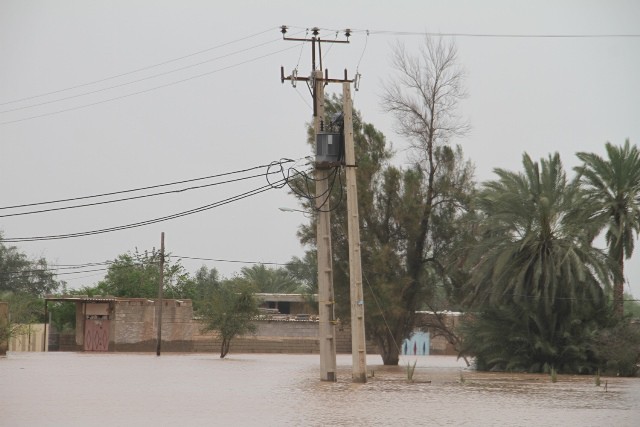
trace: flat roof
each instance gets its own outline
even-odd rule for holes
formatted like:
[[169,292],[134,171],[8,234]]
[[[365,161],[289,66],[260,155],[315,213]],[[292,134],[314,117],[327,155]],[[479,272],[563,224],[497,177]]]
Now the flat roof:
[[[60,296],[48,295],[43,299],[46,301],[71,302],[108,302],[127,301],[146,300],[155,301],[155,299],[145,298],[126,298],[110,296],[96,296],[90,297],[86,295],[64,295]],[[312,301],[317,301],[317,294],[295,294],[273,293],[256,293],[255,296],[262,301],[285,302],[308,302],[310,297]],[[177,299],[163,298],[164,301],[187,301]]]
[[255,293],[254,295],[259,299],[263,301],[280,302],[308,302],[310,296],[314,302],[317,301],[317,294],[295,294],[273,293]]
[[46,301],[82,302],[113,302],[118,300],[118,298],[110,296],[104,297],[97,296],[93,297],[85,296],[55,296],[49,295],[44,298],[45,302]]

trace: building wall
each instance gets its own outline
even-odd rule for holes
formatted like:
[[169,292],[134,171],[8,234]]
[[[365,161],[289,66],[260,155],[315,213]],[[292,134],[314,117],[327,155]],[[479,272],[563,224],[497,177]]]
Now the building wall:
[[[144,299],[131,299],[127,300],[120,300],[115,303],[114,313],[112,318],[109,349],[116,351],[150,351],[156,349],[157,334],[156,313],[158,307],[155,301]],[[192,337],[195,324],[192,322],[193,312],[191,301],[163,300],[162,317],[162,348],[166,351],[192,351]]]
[[[255,321],[257,328],[256,333],[234,338],[231,343],[230,351],[238,353],[319,353],[318,324],[313,315],[301,320],[293,316],[284,316],[278,320],[270,317]],[[138,351],[142,352],[155,351],[157,347],[157,335],[156,314],[158,307],[154,300],[142,299],[119,299],[114,301],[110,312],[109,351]],[[216,332],[203,332],[203,322],[193,318],[193,308],[190,300],[163,300],[162,339],[161,351],[172,352],[219,352],[221,342]],[[72,351],[82,351],[84,323],[87,308],[78,303],[77,318],[77,329],[74,335],[54,335],[55,343],[51,346],[51,350]],[[341,353],[351,353],[351,331],[349,325],[340,324],[336,325],[336,352]],[[371,343],[367,343],[368,353],[375,353],[376,349]]]
[[[235,338],[231,341],[230,353],[319,353],[319,342],[318,338],[319,324],[315,321],[297,321],[293,320],[273,321],[255,321],[257,328],[257,333]],[[193,351],[200,352],[220,352],[221,341],[215,331],[202,332],[202,323],[194,329],[193,342]],[[336,328],[336,353],[351,353],[351,331],[349,327]],[[372,352],[369,346],[367,351]]]
[[[240,353],[319,353],[318,332],[318,323],[314,321],[298,320],[264,320],[255,322],[257,327],[256,333],[241,337],[237,337],[232,340],[230,351]],[[109,350],[114,351],[155,351],[157,344],[156,314],[157,306],[154,301],[145,299],[131,299],[116,301],[112,318]],[[203,322],[193,319],[192,301],[163,300],[162,351],[193,352],[219,352],[221,343],[215,331],[203,332]],[[337,352],[351,353],[351,342],[350,329],[336,332]]]
[[83,346],[84,342],[84,322],[85,316],[83,311],[84,303],[80,302],[75,302],[76,311],[75,344],[79,346]]
[[16,352],[38,352],[43,351],[44,339],[43,341],[44,329],[44,324],[27,324],[23,325],[20,325],[19,329],[21,333],[10,338],[8,348],[9,351]]

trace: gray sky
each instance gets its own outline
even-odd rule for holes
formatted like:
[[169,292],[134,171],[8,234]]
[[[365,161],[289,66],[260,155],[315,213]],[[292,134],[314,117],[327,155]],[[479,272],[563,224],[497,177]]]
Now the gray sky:
[[[476,35],[605,35],[640,34],[640,3],[633,1],[332,1],[246,1],[230,2],[194,1],[39,1],[3,0],[0,11],[0,207],[84,196],[219,174],[265,164],[281,158],[299,159],[310,154],[305,142],[305,124],[312,117],[307,87],[280,83],[280,65],[288,72],[297,66],[302,77],[310,73],[310,46],[282,41],[278,26],[291,25],[290,35],[305,36],[304,28],[321,27],[323,38],[334,38],[336,29],[356,28],[349,45],[336,45],[324,52],[324,65],[334,77],[358,71],[364,76],[353,103],[366,120],[382,130],[398,152],[397,162],[403,164],[405,141],[393,132],[393,121],[380,109],[381,82],[390,75],[389,50],[398,39],[415,52],[423,36],[400,33],[455,32],[460,64],[466,69],[468,98],[461,104],[461,113],[470,121],[472,132],[458,142],[476,167],[478,181],[491,178],[495,166],[520,171],[523,151],[538,159],[558,150],[568,171],[577,164],[575,151],[604,152],[604,143],[640,142],[640,37],[488,37]],[[72,265],[110,260],[129,250],[159,247],[160,232],[165,231],[167,250],[178,256],[283,263],[303,253],[295,233],[304,218],[300,213],[281,213],[277,207],[296,207],[295,199],[283,190],[273,190],[194,215],[144,227],[79,238],[19,243],[19,248],[33,256],[45,256],[51,263]],[[165,216],[212,203],[266,184],[263,178],[123,203],[39,214],[0,218],[0,228],[6,237],[32,237],[97,230]],[[246,264],[184,260],[183,265],[192,272],[203,263],[229,276]],[[631,292],[640,297],[640,250],[626,266]],[[91,285],[101,278],[100,272],[62,276],[72,286]]]

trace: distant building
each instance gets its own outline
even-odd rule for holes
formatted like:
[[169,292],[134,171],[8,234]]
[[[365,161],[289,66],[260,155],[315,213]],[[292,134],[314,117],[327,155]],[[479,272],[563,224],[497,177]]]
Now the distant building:
[[317,301],[317,294],[308,295],[300,294],[259,293],[254,294],[258,300],[261,301],[260,306],[261,311],[266,314],[305,317],[312,319],[316,317],[318,312]]
[[[49,351],[155,351],[157,344],[157,300],[142,298],[91,297],[84,296],[47,296],[44,305],[54,302],[73,303],[76,308],[75,331],[69,334],[59,333],[47,325],[46,340]],[[231,346],[231,352],[319,353],[316,295],[284,294],[262,294],[255,294],[260,302],[261,314],[255,320],[257,328],[256,334],[235,338]],[[191,300],[162,299],[162,350],[169,352],[202,352],[219,351],[219,341],[216,332],[203,332],[203,322],[193,316],[193,309]],[[349,327],[341,327],[336,333],[337,352],[351,353],[351,336]]]

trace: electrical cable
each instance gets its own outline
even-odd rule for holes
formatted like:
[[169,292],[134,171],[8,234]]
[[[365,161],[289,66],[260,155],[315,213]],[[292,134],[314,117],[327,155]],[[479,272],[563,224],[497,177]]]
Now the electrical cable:
[[[327,57],[335,44],[336,43],[330,43],[329,47],[325,53],[324,53],[323,57],[326,61]],[[333,41],[335,42],[337,39],[339,35],[339,31],[335,31],[335,37]]]
[[356,73],[358,73],[359,67],[366,51],[367,49],[370,32],[368,30],[366,31],[365,46],[364,44],[363,50],[358,61],[356,68]]
[[293,168],[290,168],[296,171],[298,176],[299,175],[302,177],[306,187],[306,192],[302,189],[299,188],[294,184],[289,183],[289,187],[292,192],[298,196],[312,201],[323,196],[329,192],[327,191],[321,194],[314,195],[309,183],[311,182],[315,183],[321,181],[308,175],[307,171],[301,172]]
[[[114,203],[158,196],[183,192],[196,189],[200,189],[218,185],[236,182],[262,177],[265,174],[258,174],[240,178],[232,179],[214,183],[191,187],[154,193],[111,200],[90,203],[46,209],[8,214],[0,214],[0,218],[7,217],[21,216],[42,213],[86,207],[96,206]],[[270,174],[275,174],[280,172],[267,172]]]
[[308,29],[306,29],[305,32],[305,37],[304,35],[305,42],[302,43],[301,46],[299,57],[295,68],[293,69],[296,70],[297,70],[299,66],[301,59],[302,54],[304,49],[304,45],[305,45],[308,34]]
[[[371,30],[371,34],[383,35],[406,36],[421,36],[444,37],[458,37],[481,38],[640,38],[640,34],[554,34],[507,34],[485,33],[454,33],[432,32],[419,32],[397,31]],[[368,30],[351,30],[354,32],[363,32]]]
[[[170,186],[198,181],[232,175],[234,174],[247,172],[272,166],[274,162],[270,163],[251,167],[234,171],[228,172],[202,177],[171,182],[149,186],[141,187],[130,189],[97,194],[93,195],[54,200],[50,201],[15,205],[10,206],[0,207],[0,210],[2,210],[36,206],[89,199],[114,195],[123,194],[146,190]],[[281,159],[280,163],[286,163],[295,162],[292,159]]]
[[262,46],[280,41],[280,38],[276,39],[230,53],[213,58],[193,64],[148,76],[115,85],[110,86],[60,98],[42,102],[0,111],[1,114],[23,110],[73,99],[106,91],[134,84],[159,77],[182,71],[215,61],[242,53]]
[[290,265],[290,262],[286,263],[269,262],[259,261],[236,260],[222,259],[207,258],[197,257],[191,257],[187,256],[175,255],[177,259],[197,260],[202,261],[223,262],[232,263],[253,264],[268,265],[274,265],[283,266]]
[[92,235],[100,234],[140,227],[179,218],[215,208],[237,201],[265,192],[274,188],[270,183],[266,185],[213,203],[177,213],[161,217],[129,224],[88,231],[55,235],[39,236],[11,238],[1,238],[0,242],[8,242],[12,243],[23,242],[29,242],[47,240],[56,240],[80,237],[86,237]]
[[355,92],[353,97],[352,102],[355,102],[355,98],[359,90],[360,82],[362,76],[359,71],[359,68],[362,60],[367,49],[370,32],[367,29],[366,34],[365,43],[364,47],[357,64],[353,82]]
[[[468,37],[491,38],[640,38],[640,34],[631,33],[627,34],[553,34],[549,33],[545,34],[509,34],[487,33],[474,33],[452,32],[431,32],[425,31],[417,32],[407,31],[385,30],[355,29],[351,28],[350,33],[363,33],[370,32],[371,34],[382,35],[407,36],[424,36],[447,37]],[[320,30],[331,31],[344,31],[341,29],[320,28]],[[298,29],[303,28],[298,26],[286,26],[292,29],[296,28]]]
[[51,112],[26,117],[19,119],[5,121],[0,123],[0,125],[7,125],[50,116],[94,106],[150,92],[183,83],[200,78],[243,65],[260,60],[297,47],[300,45],[297,44],[256,57],[234,64],[199,74],[190,77],[156,86],[135,92],[90,103]]
[[362,274],[367,284],[377,306],[383,319],[383,321],[396,348],[399,354],[401,354],[401,350],[398,344],[395,339],[393,332],[392,332],[385,315],[385,311],[384,311],[375,294],[366,274],[362,273]]
[[0,106],[16,103],[55,94],[67,91],[100,83],[133,74],[142,71],[161,66],[184,59],[217,49],[242,41],[258,36],[278,28],[271,27],[264,30],[235,40],[217,45],[212,47],[179,57],[126,72],[89,82],[49,92],[0,103]]
[[[136,266],[157,264],[157,261],[150,261],[146,262],[140,261],[127,265],[117,265],[117,261],[104,261],[106,262],[81,264],[73,266],[68,266],[61,268],[55,265],[52,265],[45,269],[38,269],[4,272],[0,272],[0,276],[15,275],[22,275],[36,273],[50,273],[55,276],[62,275],[82,274],[92,272],[103,271],[107,271],[112,268],[128,268]],[[183,259],[188,260],[208,261],[217,262],[248,264],[274,265],[281,266],[286,266],[291,264],[291,262],[282,263],[278,262],[243,260],[220,259],[214,258],[194,257],[175,255],[170,256],[178,261]],[[80,269],[96,266],[101,266],[104,265],[109,266],[105,268],[82,270]],[[59,273],[60,269],[70,269],[81,270]]]
[[310,110],[313,110],[313,108],[312,106],[300,92],[298,88],[295,88],[295,91],[306,105],[308,106]]
[[53,275],[58,276],[65,275],[82,274],[92,272],[107,271],[110,269],[108,268],[102,268],[98,269],[95,269],[85,270],[73,272],[61,272],[63,273],[57,272],[51,272]]

